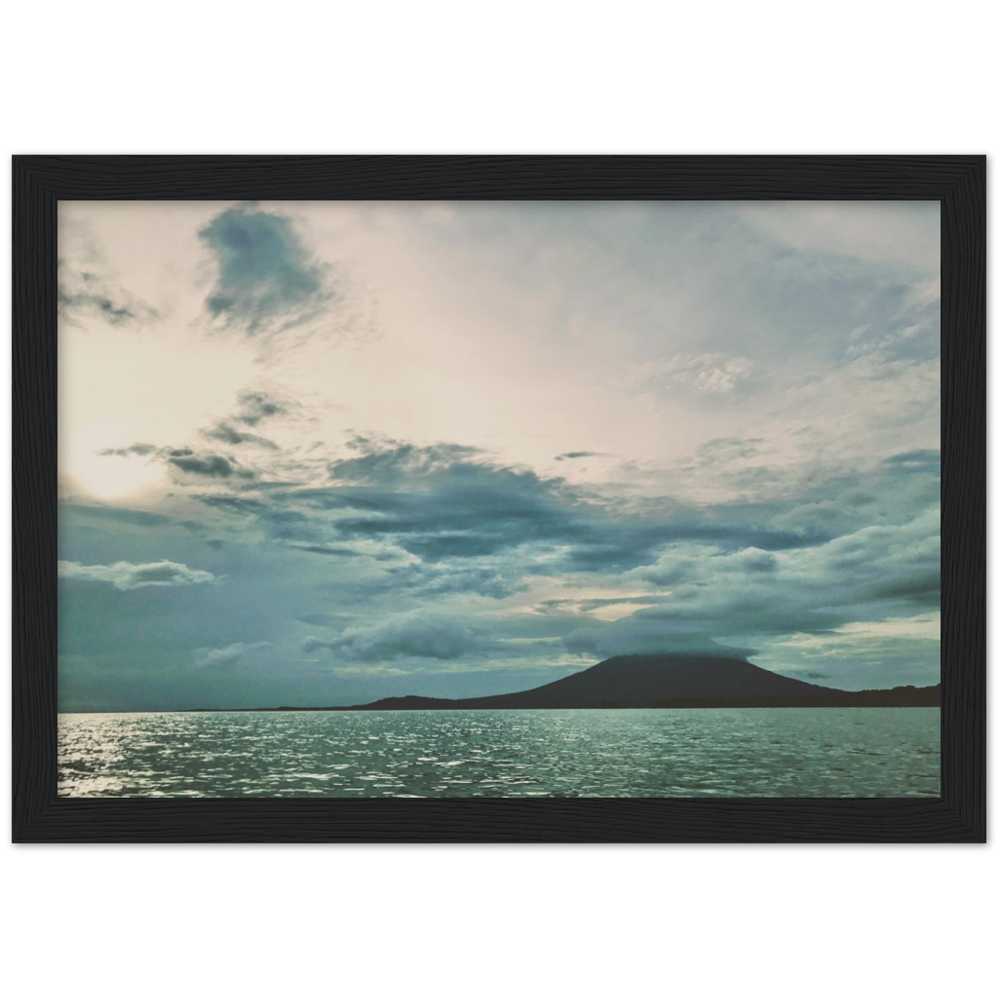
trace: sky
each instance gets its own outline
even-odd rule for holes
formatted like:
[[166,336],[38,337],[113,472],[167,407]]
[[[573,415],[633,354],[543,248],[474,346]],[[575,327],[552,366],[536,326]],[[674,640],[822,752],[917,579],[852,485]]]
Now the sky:
[[939,681],[940,394],[939,209],[937,202],[419,202],[228,203],[156,201],[59,203],[59,701],[62,712],[335,705],[408,694],[462,697],[532,688],[621,653],[691,652],[746,656],[763,668],[826,686],[855,690]]

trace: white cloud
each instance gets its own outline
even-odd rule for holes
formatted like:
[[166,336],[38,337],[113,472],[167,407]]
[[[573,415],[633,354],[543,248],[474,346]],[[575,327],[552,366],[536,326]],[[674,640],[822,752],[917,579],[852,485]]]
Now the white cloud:
[[388,616],[374,621],[371,625],[349,627],[334,639],[326,641],[310,636],[303,641],[302,648],[307,653],[326,648],[347,660],[370,662],[408,657],[453,660],[476,649],[480,644],[477,635],[459,622],[441,614],[418,610]]
[[738,383],[746,379],[754,366],[748,358],[740,356],[728,356],[717,353],[707,353],[694,355],[678,355],[664,362],[656,362],[646,366],[645,371],[648,378],[668,385],[681,385],[690,387],[706,393],[731,393]]
[[262,641],[251,643],[236,642],[220,648],[200,648],[195,650],[193,663],[196,667],[207,668],[231,666],[243,659],[246,653],[271,647],[271,643]]
[[128,591],[150,586],[167,587],[181,586],[212,582],[216,578],[211,572],[189,568],[185,565],[165,560],[157,562],[143,564],[120,562],[109,565],[83,565],[79,562],[60,560],[58,564],[58,575],[63,578],[111,583],[119,590]]
[[806,202],[768,202],[752,202],[739,207],[744,217],[769,234],[796,249],[842,254],[873,262],[906,263],[929,272],[937,272],[940,261],[939,238],[940,207],[937,202]]

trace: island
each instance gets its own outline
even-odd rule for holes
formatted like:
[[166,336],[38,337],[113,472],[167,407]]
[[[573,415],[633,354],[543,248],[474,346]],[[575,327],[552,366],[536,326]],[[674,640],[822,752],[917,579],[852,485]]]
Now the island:
[[490,696],[455,699],[411,695],[384,698],[367,704],[318,708],[282,706],[274,711],[386,711],[507,709],[589,709],[829,707],[940,707],[940,685],[917,687],[909,685],[877,690],[845,691],[802,681],[766,670],[742,658],[725,656],[665,654],[616,656],[557,681],[523,691]]

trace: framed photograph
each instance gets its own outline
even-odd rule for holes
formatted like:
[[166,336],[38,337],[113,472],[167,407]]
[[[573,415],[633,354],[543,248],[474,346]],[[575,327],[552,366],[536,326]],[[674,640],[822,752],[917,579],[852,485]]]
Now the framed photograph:
[[695,157],[58,157],[14,158],[14,840],[19,841],[483,841],[978,842],[985,836],[985,160],[979,156]]

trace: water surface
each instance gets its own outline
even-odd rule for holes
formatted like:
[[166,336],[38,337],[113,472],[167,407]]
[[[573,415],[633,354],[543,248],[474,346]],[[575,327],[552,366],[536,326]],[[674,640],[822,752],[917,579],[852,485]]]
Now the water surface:
[[138,797],[580,796],[617,797],[764,796],[775,797],[890,797],[939,795],[939,709],[927,708],[777,708],[769,709],[532,710],[506,711],[141,713],[60,715],[59,721],[59,794],[67,796]]

